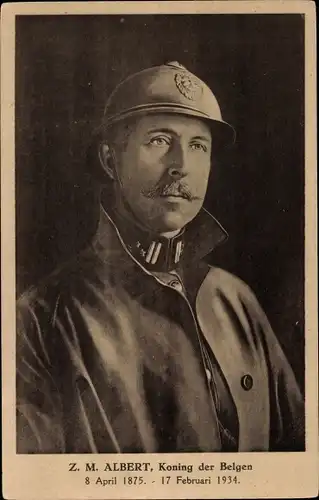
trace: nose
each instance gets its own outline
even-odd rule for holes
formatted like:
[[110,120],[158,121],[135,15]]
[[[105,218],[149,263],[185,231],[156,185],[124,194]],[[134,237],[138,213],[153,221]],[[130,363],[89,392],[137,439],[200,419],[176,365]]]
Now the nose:
[[181,143],[176,141],[169,153],[168,164],[168,172],[169,176],[176,180],[186,176],[187,174],[187,151],[185,147]]
[[176,166],[170,166],[168,169],[168,173],[170,177],[171,177],[175,180],[177,180],[185,176],[186,174],[179,168],[174,167]]

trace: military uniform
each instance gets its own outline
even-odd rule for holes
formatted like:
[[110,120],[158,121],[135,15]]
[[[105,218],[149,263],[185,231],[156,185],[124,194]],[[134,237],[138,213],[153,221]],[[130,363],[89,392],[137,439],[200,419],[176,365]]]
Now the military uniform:
[[[91,245],[60,269],[21,297],[18,306],[17,361],[17,451],[21,453],[73,453],[207,451],[280,451],[304,449],[304,410],[302,397],[291,368],[264,314],[251,290],[239,279],[220,269],[208,266],[203,258],[225,239],[225,231],[204,208],[176,237],[168,239],[151,233],[125,219],[112,207],[105,211],[101,206],[100,224]],[[107,105],[103,127],[137,113],[159,111],[188,114],[212,121],[212,129],[220,125],[220,141],[230,141],[233,130],[222,120],[216,99],[201,81],[174,63],[134,75],[118,87]],[[134,98],[134,107],[123,99],[128,97]]]

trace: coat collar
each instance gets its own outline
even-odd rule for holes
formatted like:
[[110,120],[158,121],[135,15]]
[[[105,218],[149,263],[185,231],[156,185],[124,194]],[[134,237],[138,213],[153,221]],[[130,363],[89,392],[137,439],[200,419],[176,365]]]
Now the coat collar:
[[[117,249],[124,249],[133,259],[138,261],[141,265],[149,271],[169,271],[184,264],[188,265],[194,261],[201,260],[217,246],[227,239],[227,232],[211,214],[203,207],[194,220],[189,223],[180,234],[171,239],[159,238],[131,224],[127,224],[119,219],[114,212],[106,211],[101,205],[99,222],[96,234],[93,241],[93,245],[100,254],[106,258]],[[114,232],[117,237],[115,247]]]

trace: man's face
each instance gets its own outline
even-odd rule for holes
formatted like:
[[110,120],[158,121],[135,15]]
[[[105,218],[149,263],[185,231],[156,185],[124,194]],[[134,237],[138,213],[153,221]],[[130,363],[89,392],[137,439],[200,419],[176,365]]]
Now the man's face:
[[146,115],[138,119],[132,128],[126,142],[126,147],[115,151],[115,157],[117,172],[121,185],[119,192],[124,198],[137,219],[145,226],[158,233],[165,233],[181,229],[195,217],[202,206],[206,192],[211,162],[211,134],[207,124],[198,119],[180,115],[158,114],[156,115]]

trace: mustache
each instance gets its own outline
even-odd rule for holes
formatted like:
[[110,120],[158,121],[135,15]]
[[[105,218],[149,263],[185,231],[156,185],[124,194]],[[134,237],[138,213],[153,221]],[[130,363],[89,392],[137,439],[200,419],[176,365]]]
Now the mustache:
[[148,198],[152,198],[152,199],[163,196],[179,196],[184,198],[189,201],[198,200],[202,198],[193,195],[189,187],[186,183],[173,181],[169,183],[163,184],[157,184],[150,188],[141,191],[144,196]]

